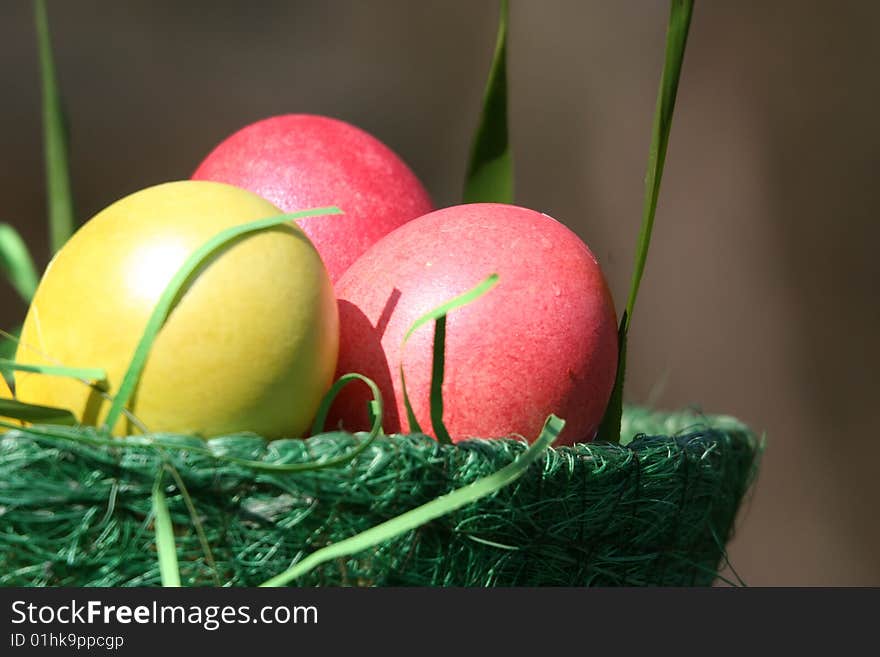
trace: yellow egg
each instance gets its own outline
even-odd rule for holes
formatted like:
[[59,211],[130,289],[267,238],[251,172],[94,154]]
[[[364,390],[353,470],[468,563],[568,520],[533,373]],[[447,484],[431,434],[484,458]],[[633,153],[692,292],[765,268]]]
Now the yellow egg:
[[[113,433],[182,432],[209,436],[250,430],[269,438],[301,435],[307,428],[333,378],[338,348],[338,319],[336,301],[327,272],[314,246],[299,228],[293,224],[243,237],[219,253],[190,281],[154,343],[130,407],[134,417],[119,421]],[[95,216],[78,231],[50,263],[27,314],[16,358],[20,362],[106,369],[110,395],[115,394],[150,315],[170,279],[193,251],[225,228],[282,213],[276,207],[252,193],[225,184],[183,180],[151,187],[119,200]],[[110,406],[107,396],[74,379],[17,372],[16,393],[20,401],[70,409],[86,424],[100,425]]]

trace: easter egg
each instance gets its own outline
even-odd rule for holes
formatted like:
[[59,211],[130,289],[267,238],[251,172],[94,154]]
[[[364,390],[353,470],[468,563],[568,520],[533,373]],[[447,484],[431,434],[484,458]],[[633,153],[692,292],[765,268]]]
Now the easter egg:
[[[522,436],[534,440],[551,412],[567,420],[558,444],[593,440],[601,420],[615,380],[617,357],[617,321],[611,295],[598,262],[584,242],[568,228],[551,217],[529,209],[503,204],[469,204],[438,210],[405,224],[378,242],[345,273],[336,286],[340,313],[340,351],[337,373],[358,372],[373,378],[382,392],[387,410],[384,422],[385,432],[410,431],[398,373],[402,362],[415,417],[423,430],[430,432],[430,389],[433,335],[432,322],[418,329],[403,348],[404,334],[418,317],[469,289],[494,272],[500,277],[497,286],[471,304],[452,311],[447,318],[445,373],[443,391],[445,424],[455,442],[472,437]],[[367,427],[366,391],[350,385],[333,406],[332,421],[351,431]]]
[[193,175],[193,179],[223,182],[249,190],[265,198],[286,212],[335,205],[343,210],[344,216],[306,218],[298,222],[320,253],[334,282],[368,247],[400,225],[433,209],[428,193],[409,167],[388,147],[366,132],[346,122],[328,117],[304,114],[292,114],[268,118],[246,126],[223,141],[204,159]]
[[[208,436],[252,430],[268,438],[300,435],[306,430],[333,378],[338,346],[338,314],[331,283],[317,251],[300,228],[292,224],[247,235],[220,249],[189,279],[154,342],[126,418],[112,428],[116,434],[145,431],[193,433]],[[27,313],[16,358],[21,363],[103,368],[108,375],[105,394],[73,378],[16,372],[16,392],[20,401],[69,409],[85,424],[101,424],[157,302],[175,273],[195,250],[226,228],[281,214],[278,208],[251,192],[215,182],[179,181],[143,189],[112,204],[81,227],[53,259],[43,277]]]

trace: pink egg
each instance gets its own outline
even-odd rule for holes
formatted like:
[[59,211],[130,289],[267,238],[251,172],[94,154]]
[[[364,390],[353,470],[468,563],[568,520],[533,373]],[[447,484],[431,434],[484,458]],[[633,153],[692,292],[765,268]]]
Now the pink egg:
[[[472,437],[537,436],[551,412],[567,420],[557,445],[593,440],[613,388],[617,359],[617,317],[605,278],[592,252],[576,234],[550,216],[525,208],[501,204],[469,204],[442,209],[408,222],[378,242],[347,270],[336,286],[340,315],[340,350],[336,376],[355,371],[375,379],[382,392],[386,409],[384,428],[387,433],[410,431],[403,402],[399,374],[404,333],[420,315],[471,288],[493,273],[499,274],[499,283],[483,297],[450,313],[447,323],[444,393],[444,421],[455,442]],[[433,328],[433,322],[415,332],[402,352],[407,385],[416,418],[424,431],[431,433],[430,398]],[[331,423],[353,431],[368,428],[366,388],[352,383],[340,396],[332,408]]]
[[193,175],[193,179],[228,183],[258,194],[286,212],[331,205],[340,206],[345,216],[307,218],[298,222],[319,251],[334,282],[348,267],[377,240],[409,220],[431,211],[433,207],[428,193],[409,167],[389,148],[368,133],[343,121],[317,115],[293,114],[269,118],[246,126],[223,141],[202,162]]

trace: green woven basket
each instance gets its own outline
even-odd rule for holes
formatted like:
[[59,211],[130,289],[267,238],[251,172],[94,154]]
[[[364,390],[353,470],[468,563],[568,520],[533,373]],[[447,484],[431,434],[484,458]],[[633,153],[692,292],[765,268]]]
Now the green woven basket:
[[[162,443],[180,446],[158,449],[145,437],[121,439],[118,447],[94,446],[70,438],[39,436],[25,430],[8,432],[0,441],[0,585],[139,586],[160,584],[150,499],[157,473],[164,465],[181,479],[166,478],[166,494],[173,522],[182,583],[186,585],[257,585],[282,572],[316,550],[359,533],[495,471],[513,461],[528,445],[515,439],[479,440],[444,446],[423,435],[381,436],[345,465],[294,473],[274,473],[237,465],[229,457],[272,463],[316,462],[348,453],[366,436],[331,432],[307,439],[266,442],[257,436],[241,435],[203,441],[189,436],[162,436]],[[367,550],[322,564],[293,582],[299,585],[393,586],[636,585],[710,585],[726,564],[725,549],[740,502],[756,472],[760,445],[748,428],[734,419],[687,413],[661,414],[628,407],[624,416],[625,446],[597,443],[548,450],[510,486]]]

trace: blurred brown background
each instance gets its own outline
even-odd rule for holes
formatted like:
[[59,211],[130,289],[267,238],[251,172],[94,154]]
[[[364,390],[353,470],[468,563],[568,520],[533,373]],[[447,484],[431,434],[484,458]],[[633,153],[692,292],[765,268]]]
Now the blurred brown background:
[[[736,415],[768,436],[761,476],[741,514],[730,560],[750,585],[880,585],[880,528],[878,524],[880,441],[875,436],[878,393],[878,276],[880,132],[877,127],[880,4],[863,2],[697,2],[649,262],[631,336],[628,398],[662,407],[698,406],[708,412]],[[425,182],[440,207],[457,202],[494,40],[497,4],[487,1],[180,1],[49,0],[59,74],[71,124],[73,181],[80,221],[129,192],[163,181],[184,178],[219,140],[248,122],[285,111],[322,113],[352,121],[398,150]],[[591,245],[605,267],[620,308],[625,302],[640,215],[645,165],[668,11],[666,1],[513,0],[509,64],[518,202],[567,222]],[[0,13],[0,218],[22,229],[45,265],[47,257],[37,62],[30,1],[4,0]],[[0,324],[7,327],[25,311],[8,287],[0,284]]]

